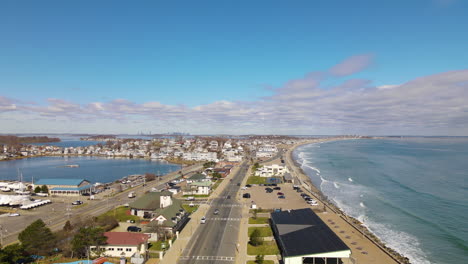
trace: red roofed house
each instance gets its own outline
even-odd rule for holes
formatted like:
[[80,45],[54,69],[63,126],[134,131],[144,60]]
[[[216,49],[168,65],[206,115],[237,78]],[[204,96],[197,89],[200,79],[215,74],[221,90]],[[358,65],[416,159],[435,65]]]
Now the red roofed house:
[[[120,257],[124,256],[128,258],[132,256],[137,252],[143,255],[145,255],[148,248],[148,243],[149,235],[145,234],[138,233],[124,232],[105,232],[104,234],[107,238],[107,245],[100,246],[101,250],[101,255],[112,257]],[[92,246],[89,248],[94,251],[96,247]]]

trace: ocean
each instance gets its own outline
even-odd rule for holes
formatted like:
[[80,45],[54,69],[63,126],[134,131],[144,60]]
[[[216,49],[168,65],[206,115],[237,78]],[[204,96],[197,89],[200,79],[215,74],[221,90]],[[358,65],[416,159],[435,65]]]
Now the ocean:
[[[18,180],[18,168],[23,175],[24,181],[31,182],[33,178],[35,180],[47,178],[81,178],[86,179],[93,183],[97,182],[104,183],[111,182],[133,174],[155,173],[157,176],[179,170],[181,166],[176,164],[172,164],[165,161],[160,161],[141,159],[117,158],[95,157],[87,156],[77,157],[73,157],[39,157],[16,160],[4,161],[0,161],[0,180]],[[76,164],[80,167],[74,168],[64,167],[64,165]]]
[[411,263],[419,264],[434,263],[467,263],[468,257],[468,138],[404,138],[400,139],[362,139],[337,141],[301,146],[292,154],[316,186],[331,200],[344,211],[362,222],[387,245],[410,259]]

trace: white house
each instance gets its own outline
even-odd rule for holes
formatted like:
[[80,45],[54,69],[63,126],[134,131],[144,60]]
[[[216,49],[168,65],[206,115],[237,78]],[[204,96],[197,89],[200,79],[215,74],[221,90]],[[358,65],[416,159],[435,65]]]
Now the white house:
[[[145,234],[138,233],[124,232],[105,232],[104,234],[107,238],[107,244],[100,247],[101,255],[118,258],[123,256],[128,258],[137,253],[145,255],[148,248],[148,243],[149,235]],[[93,251],[97,251],[96,246],[92,246],[89,248]]]
[[255,176],[268,177],[279,176],[283,176],[284,174],[289,172],[288,168],[286,166],[282,166],[277,164],[272,164],[274,165],[265,166],[258,168],[255,172]]

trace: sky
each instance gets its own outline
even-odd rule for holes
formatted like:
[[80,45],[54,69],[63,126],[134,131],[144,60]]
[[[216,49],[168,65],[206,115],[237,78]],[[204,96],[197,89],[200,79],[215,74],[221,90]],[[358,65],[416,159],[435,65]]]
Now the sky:
[[184,132],[194,134],[269,134],[314,135],[354,134],[367,135],[435,135],[468,136],[468,1],[456,0],[328,1],[280,1],[275,0],[261,1],[115,1],[7,1],[0,1],[0,133],[150,133]]

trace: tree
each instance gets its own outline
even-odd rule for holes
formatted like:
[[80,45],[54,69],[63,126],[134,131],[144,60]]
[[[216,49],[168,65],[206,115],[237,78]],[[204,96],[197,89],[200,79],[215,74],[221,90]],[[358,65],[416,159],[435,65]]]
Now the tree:
[[73,226],[71,224],[69,220],[68,219],[63,228],[63,231],[68,232],[72,231],[73,230]]
[[40,193],[42,190],[43,189],[39,186],[36,186],[34,190],[35,193]]
[[208,162],[207,162],[203,164],[203,166],[206,170],[206,168],[214,167],[216,164],[216,162],[212,161]]
[[1,249],[0,250],[0,264],[18,263],[23,260],[26,262],[32,261],[29,258],[27,253],[22,245],[18,243],[14,243],[16,244],[9,245]]
[[107,239],[104,235],[104,230],[99,227],[82,227],[77,233],[72,240],[72,250],[77,253],[77,257],[82,257],[87,256],[88,252],[90,246],[96,246],[99,253],[100,246],[106,243]]
[[255,259],[255,263],[258,264],[263,264],[264,262],[264,255],[257,255]]
[[260,236],[260,230],[258,229],[254,229],[250,236],[250,240],[249,243],[254,246],[258,246],[262,244],[262,240]]
[[18,239],[24,247],[27,252],[31,254],[44,255],[48,254],[55,246],[55,238],[53,234],[49,228],[45,224],[40,218],[34,222],[27,227],[18,235]]
[[45,185],[44,184],[41,188],[41,191],[44,193],[48,193],[49,191],[47,186]]
[[212,175],[213,178],[220,179],[222,176],[220,173],[216,172],[215,171]]
[[156,179],[156,175],[152,173],[145,173],[145,181],[147,182],[152,181]]

